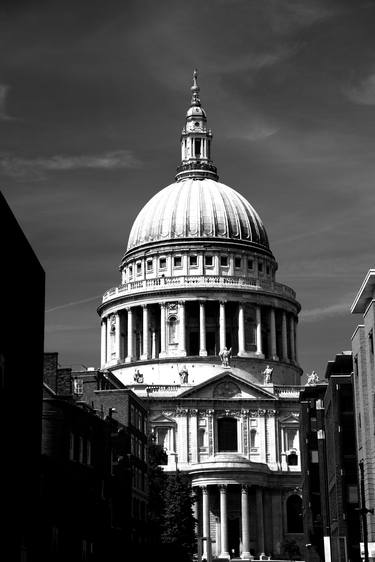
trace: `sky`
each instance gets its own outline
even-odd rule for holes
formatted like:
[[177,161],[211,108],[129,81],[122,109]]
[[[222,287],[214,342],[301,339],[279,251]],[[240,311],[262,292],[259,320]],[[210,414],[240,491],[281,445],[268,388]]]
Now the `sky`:
[[369,268],[374,267],[375,213],[375,2],[356,0],[189,0],[152,0],[2,1],[0,16],[0,187],[46,272],[45,351],[58,351],[61,366],[99,366],[100,324],[96,309],[105,290],[121,283],[118,267],[125,250],[132,222],[145,203],[159,190],[173,182],[180,156],[179,139],[189,101],[192,71],[198,69],[202,103],[214,135],[213,156],[221,181],[243,194],[257,210],[266,226],[272,250],[279,264],[277,280],[294,288],[302,308],[298,329],[298,356],[305,374],[315,370],[323,378],[327,362],[351,346],[351,335],[362,317],[350,315],[350,306]]

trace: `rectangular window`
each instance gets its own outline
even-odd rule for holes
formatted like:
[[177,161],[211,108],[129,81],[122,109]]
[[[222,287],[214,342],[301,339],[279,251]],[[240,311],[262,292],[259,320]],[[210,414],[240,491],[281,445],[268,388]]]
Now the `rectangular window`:
[[268,276],[270,273],[270,267],[268,264],[266,267],[266,272]]
[[212,266],[213,264],[213,256],[207,255],[205,257],[205,265],[208,266]]
[[226,256],[221,256],[220,258],[220,262],[221,266],[225,267],[228,266],[228,257]]
[[153,269],[153,261],[151,260],[147,260],[146,264],[146,268],[148,272],[152,271]]
[[190,266],[197,266],[198,262],[197,256],[195,255],[191,255],[189,259]]
[[263,272],[263,264],[262,262],[258,262],[258,270],[260,273]]
[[129,277],[132,278],[133,274],[133,266],[129,266]]
[[319,462],[318,453],[318,451],[316,450],[312,450],[310,451],[311,455],[311,463],[315,463],[314,464]]
[[166,258],[164,257],[159,259],[159,268],[161,269],[165,269],[166,267]]
[[248,269],[251,270],[253,269],[253,261],[252,259],[248,259],[247,263],[248,265]]
[[370,349],[370,353],[373,354],[374,354],[374,345],[373,330],[370,330],[368,334],[369,343]]
[[235,268],[241,268],[241,258],[239,257],[235,257]]
[[201,139],[195,139],[195,156],[199,158],[200,157],[201,149]]
[[136,265],[137,271],[137,275],[141,274],[141,264],[139,261]]
[[181,267],[182,265],[182,260],[181,256],[177,256],[175,257],[174,258],[174,267]]
[[76,378],[74,379],[73,380],[73,393],[77,395],[82,395],[83,393],[83,380],[81,379]]

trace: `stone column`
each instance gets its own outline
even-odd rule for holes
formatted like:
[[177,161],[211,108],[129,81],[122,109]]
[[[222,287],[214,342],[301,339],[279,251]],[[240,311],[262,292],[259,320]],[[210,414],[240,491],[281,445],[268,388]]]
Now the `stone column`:
[[185,310],[185,302],[183,301],[179,301],[179,355],[184,356],[186,356],[186,331]]
[[205,309],[205,303],[201,301],[200,300],[199,306],[200,304],[200,346],[199,355],[202,356],[207,356],[206,341],[206,330]]
[[111,332],[112,322],[112,315],[111,315],[107,317],[107,363],[111,362],[112,358],[112,336]]
[[256,353],[258,356],[263,357],[262,344],[262,331],[261,312],[261,308],[258,304],[256,307],[256,349],[257,347]]
[[225,307],[225,303],[224,301],[220,301],[219,322],[220,344],[220,351],[223,350],[226,345],[226,328]]
[[106,334],[107,326],[107,319],[103,317],[102,319],[101,326],[101,366],[103,367],[105,364],[107,360],[106,354],[107,348],[107,332]]
[[263,499],[263,489],[260,487],[256,487],[256,497],[257,519],[257,527],[258,543],[259,559],[264,552],[265,547],[264,542],[264,522]]
[[238,314],[238,355],[241,356],[245,356],[246,354],[245,343],[245,328],[244,311],[244,307],[242,303],[239,303]]
[[155,328],[153,328],[151,334],[151,355],[154,360],[157,356],[156,345],[156,332]]
[[191,414],[190,420],[191,426],[191,441],[190,445],[191,449],[191,455],[192,463],[197,463],[199,459],[198,454],[198,410],[193,410]]
[[202,556],[208,560],[210,556],[211,551],[210,544],[210,525],[209,504],[208,487],[203,485],[202,490],[202,494],[203,528],[203,538],[206,540],[203,540],[203,551]]
[[193,516],[195,520],[194,528],[196,537],[198,536],[198,529],[199,513],[198,496],[197,498],[196,490],[197,489],[193,488],[194,500],[193,507],[192,505],[193,511]]
[[166,357],[166,304],[161,302],[160,307],[161,314],[160,319],[160,350],[159,357]]
[[248,486],[242,484],[241,489],[241,511],[242,533],[242,549],[241,558],[250,559],[250,547],[249,524],[249,515],[248,492]]
[[220,558],[230,558],[228,547],[228,538],[227,515],[227,485],[219,485],[220,495],[220,525],[221,533],[220,531],[221,539],[221,549]]
[[278,360],[276,342],[276,327],[275,310],[272,306],[270,309],[270,355],[273,360]]
[[143,360],[147,360],[149,357],[149,321],[148,308],[147,304],[142,306],[143,312],[143,320],[142,324],[143,334],[142,343],[143,341],[143,346],[141,358]]
[[295,331],[294,316],[292,315],[291,314],[289,323],[290,327],[290,340],[291,358],[290,356],[291,361],[295,362]]
[[286,313],[284,309],[282,312],[282,356],[283,360],[288,361],[288,354],[287,335],[287,324]]
[[127,350],[128,348],[127,356],[125,362],[128,363],[132,362],[134,359],[134,353],[133,320],[133,310],[130,306],[127,310],[128,317],[127,320]]
[[115,316],[115,358],[117,362],[121,362],[121,319],[120,312],[117,312]]

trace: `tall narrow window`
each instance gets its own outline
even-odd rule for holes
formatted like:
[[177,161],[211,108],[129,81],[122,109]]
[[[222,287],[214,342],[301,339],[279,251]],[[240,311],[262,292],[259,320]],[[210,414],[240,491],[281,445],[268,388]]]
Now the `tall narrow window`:
[[199,158],[200,158],[201,154],[201,139],[195,139],[194,145],[195,147],[195,156]]
[[287,506],[287,533],[303,533],[302,516],[302,501],[299,495],[293,494],[288,498],[286,508]]

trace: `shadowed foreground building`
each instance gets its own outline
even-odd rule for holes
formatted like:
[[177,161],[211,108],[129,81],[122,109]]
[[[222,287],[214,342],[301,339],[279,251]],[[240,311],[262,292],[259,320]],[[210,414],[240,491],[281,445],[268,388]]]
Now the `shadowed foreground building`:
[[307,562],[326,560],[337,562],[360,561],[360,533],[358,485],[358,471],[355,432],[355,415],[352,379],[352,352],[344,352],[336,355],[335,360],[328,362],[324,381],[308,383],[300,395],[301,407],[301,430],[303,477],[303,514],[305,538],[306,544],[310,545],[305,554]]
[[[362,323],[358,325],[352,337],[353,367],[353,378],[356,408],[358,460],[363,461],[364,473],[365,505],[369,509],[375,509],[375,423],[375,368],[374,364],[375,328],[375,269],[370,269],[367,274],[356,296],[351,308],[351,313],[362,315]],[[375,560],[375,517],[369,513],[366,517],[369,543],[371,543],[373,555],[370,560]]]
[[[36,540],[39,528],[38,515],[36,509],[39,499],[39,469],[41,436],[44,324],[44,304],[45,276],[44,271],[27,239],[2,194],[0,192],[0,223],[1,269],[0,283],[2,299],[0,325],[0,387],[1,476],[3,487],[1,503],[3,516],[1,526],[1,547],[8,560],[39,561]],[[27,288],[31,298],[22,298],[25,292],[25,276],[27,276]],[[21,328],[23,335],[21,349],[19,334]]]
[[297,358],[296,331],[300,306],[292,289],[275,281],[277,263],[270,248],[265,228],[258,214],[242,195],[220,182],[211,155],[211,135],[201,103],[195,73],[191,101],[181,139],[181,166],[177,169],[176,181],[155,195],[143,208],[134,222],[121,265],[121,285],[107,291],[98,310],[101,317],[101,368],[110,370],[120,381],[144,400],[149,409],[151,431],[168,453],[167,471],[181,470],[188,473],[198,498],[195,508],[204,556],[212,555],[227,558],[232,554],[246,558],[263,553],[279,555],[285,537],[302,540],[301,499],[301,465],[299,441],[299,388],[301,372]]
[[146,415],[145,408],[131,390],[126,389],[108,373],[92,370],[79,373],[57,367],[57,353],[46,353],[45,358],[45,377],[43,407],[43,428],[41,476],[41,498],[40,502],[42,538],[40,560],[81,562],[85,561],[98,562],[122,556],[124,552],[136,551],[136,546],[147,541],[147,532],[145,525],[147,504],[146,495],[146,437],[145,433]]

